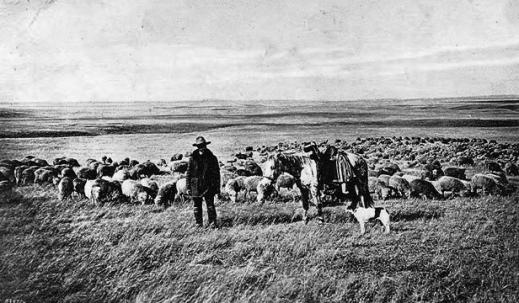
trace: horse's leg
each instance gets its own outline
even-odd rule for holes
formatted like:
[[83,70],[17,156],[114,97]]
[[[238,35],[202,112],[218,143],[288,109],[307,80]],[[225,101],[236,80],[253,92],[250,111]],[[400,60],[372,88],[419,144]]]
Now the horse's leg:
[[311,186],[310,184],[310,189],[312,196],[312,198],[317,208],[318,215],[317,219],[322,222],[323,220],[322,211],[322,207],[321,200],[319,194],[319,189],[317,184],[312,184]]
[[348,208],[353,210],[357,208],[359,197],[357,193],[356,187],[354,183],[350,182],[351,183],[347,183],[348,193],[349,191],[352,202]]
[[303,219],[306,225],[307,222],[308,224],[308,215],[307,217],[309,206],[309,189],[305,186],[301,184],[301,181],[298,181],[297,184],[301,192],[301,199],[304,212]]

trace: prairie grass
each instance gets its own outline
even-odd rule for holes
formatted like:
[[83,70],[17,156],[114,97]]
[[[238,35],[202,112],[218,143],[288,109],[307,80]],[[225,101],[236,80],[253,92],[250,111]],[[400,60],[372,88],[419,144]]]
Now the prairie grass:
[[195,228],[191,206],[183,203],[164,210],[152,206],[114,205],[95,207],[86,200],[59,201],[54,189],[34,186],[17,189],[20,194],[3,201],[0,207],[0,302],[6,299],[18,299],[30,302],[391,302],[519,302],[519,232],[518,213],[519,193],[506,197],[458,198],[445,201],[392,200],[385,203],[392,217],[392,233],[386,236],[379,225],[367,226],[367,234],[360,236],[358,225],[342,206],[325,207],[325,225],[312,221],[307,225],[301,222],[300,203],[233,204],[221,201],[217,207],[221,229]]

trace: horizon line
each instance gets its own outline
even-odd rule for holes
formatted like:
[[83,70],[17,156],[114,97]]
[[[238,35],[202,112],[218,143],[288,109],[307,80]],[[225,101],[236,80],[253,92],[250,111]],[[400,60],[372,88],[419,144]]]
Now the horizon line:
[[375,101],[405,101],[428,100],[449,100],[472,99],[495,99],[504,98],[504,101],[514,101],[516,98],[519,102],[519,94],[500,94],[496,95],[488,95],[441,97],[427,97],[405,98],[376,98],[372,99],[364,98],[337,100],[313,99],[234,99],[208,98],[184,100],[87,100],[51,101],[22,101],[18,100],[8,101],[0,100],[0,104],[19,104],[23,103],[28,104],[43,103],[47,103],[51,104],[56,103],[99,103],[103,102],[120,103],[135,103],[158,102],[165,103],[188,102],[270,102],[274,101],[285,102],[348,102]]

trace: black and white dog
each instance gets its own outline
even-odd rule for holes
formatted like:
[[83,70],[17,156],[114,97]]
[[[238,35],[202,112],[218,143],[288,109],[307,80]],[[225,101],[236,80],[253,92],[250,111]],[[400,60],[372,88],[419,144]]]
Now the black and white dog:
[[374,207],[366,208],[362,207],[358,207],[354,210],[348,209],[347,211],[353,214],[357,221],[359,222],[361,230],[361,234],[365,234],[365,225],[369,220],[373,220],[378,219],[382,224],[385,230],[386,234],[390,232],[390,218],[389,214],[385,208],[381,207]]

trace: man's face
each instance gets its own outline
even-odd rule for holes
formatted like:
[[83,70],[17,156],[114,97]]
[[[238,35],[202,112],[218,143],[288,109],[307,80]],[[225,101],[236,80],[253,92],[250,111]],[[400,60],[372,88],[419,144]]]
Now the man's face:
[[198,146],[198,151],[200,155],[203,155],[205,153],[206,147],[204,146]]

